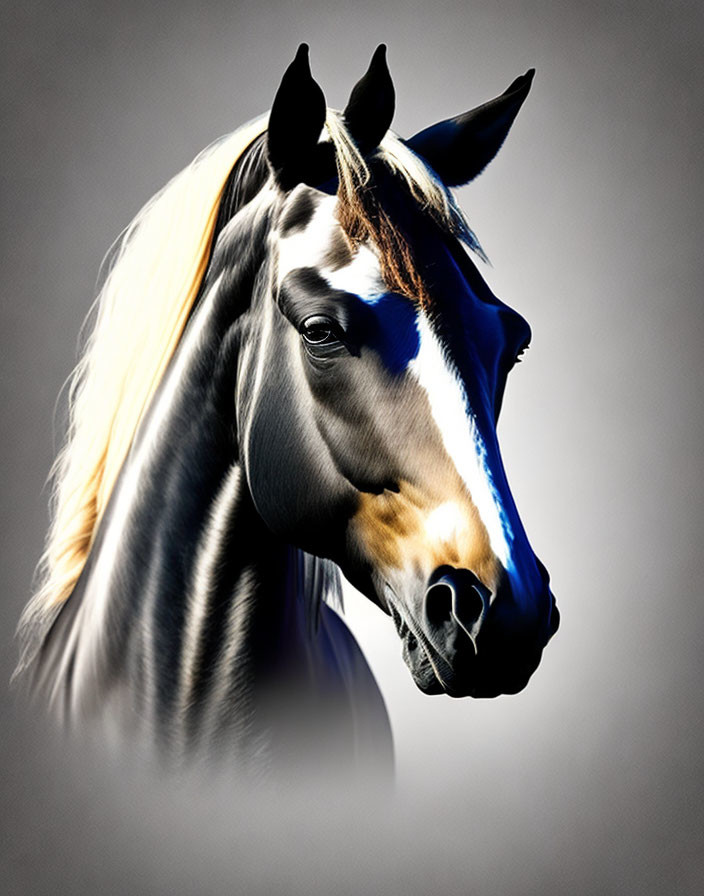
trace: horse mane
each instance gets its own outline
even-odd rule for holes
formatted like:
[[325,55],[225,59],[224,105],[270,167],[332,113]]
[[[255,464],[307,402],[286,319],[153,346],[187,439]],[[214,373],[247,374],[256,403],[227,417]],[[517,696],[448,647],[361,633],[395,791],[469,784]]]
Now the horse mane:
[[103,283],[86,321],[96,321],[67,384],[68,425],[64,444],[50,472],[51,522],[44,551],[35,575],[37,590],[22,615],[18,630],[26,653],[37,628],[44,628],[73,590],[88,557],[94,537],[137,428],[175,350],[200,289],[210,257],[223,194],[234,165],[266,127],[266,115],[211,144],[147,203],[115,242],[101,268]]
[[[248,149],[265,133],[268,116],[264,116],[213,143],[148,202],[122,234],[108,256],[106,277],[93,306],[96,320],[68,383],[68,424],[65,442],[50,472],[52,518],[44,551],[36,573],[37,589],[22,616],[18,630],[23,646],[18,673],[32,661],[33,648],[72,592],[89,555],[94,538],[137,429],[175,351],[201,289],[217,233],[262,184],[261,165],[254,191],[251,182],[256,163],[248,162]],[[341,223],[352,243],[370,238],[377,247],[388,286],[422,301],[426,293],[409,247],[370,191],[371,170],[346,129],[341,113],[328,109],[326,126],[335,151],[338,174]],[[417,204],[441,226],[484,257],[481,248],[447,188],[417,155],[389,131],[374,154],[403,179]],[[231,178],[239,162],[243,166],[239,183]]]

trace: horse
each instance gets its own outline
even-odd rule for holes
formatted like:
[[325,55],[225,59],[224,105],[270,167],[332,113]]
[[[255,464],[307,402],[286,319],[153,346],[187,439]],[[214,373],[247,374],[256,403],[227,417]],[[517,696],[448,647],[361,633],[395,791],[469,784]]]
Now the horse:
[[450,189],[474,179],[497,154],[531,86],[531,69],[493,100],[403,140],[390,129],[396,97],[382,43],[342,112],[328,109],[303,43],[283,76],[270,112],[211,145],[144,207],[113,250],[98,300],[95,323],[70,384],[68,437],[54,469],[53,515],[36,591],[21,620],[22,653],[18,671],[72,730],[86,722],[150,744],[168,762],[233,760],[245,768],[274,767],[282,756],[335,752],[349,763],[392,763],[392,738],[384,700],[364,655],[340,614],[342,576],[393,620],[412,679],[423,693],[484,698],[521,691],[533,673],[560,620],[547,571],[531,549],[507,482],[495,433],[507,376],[531,341],[526,319],[492,294],[471,257],[486,257]]

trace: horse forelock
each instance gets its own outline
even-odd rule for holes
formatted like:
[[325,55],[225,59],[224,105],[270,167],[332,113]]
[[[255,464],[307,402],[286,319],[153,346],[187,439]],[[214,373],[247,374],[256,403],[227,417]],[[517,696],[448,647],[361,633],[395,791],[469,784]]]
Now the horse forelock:
[[[326,127],[334,147],[337,170],[337,219],[352,251],[364,244],[373,246],[379,260],[382,276],[388,289],[406,296],[426,308],[431,300],[427,274],[422,268],[406,229],[397,212],[390,209],[384,198],[384,187],[400,196],[409,214],[419,216],[434,225],[442,234],[458,239],[485,260],[485,256],[477,239],[449,190],[426,163],[390,130],[372,155],[366,158],[361,155],[347,129],[340,113],[328,109]],[[296,229],[303,228],[313,215],[316,206],[307,195],[302,195],[282,221],[280,236],[286,236]],[[339,264],[346,263],[345,251],[340,251]]]

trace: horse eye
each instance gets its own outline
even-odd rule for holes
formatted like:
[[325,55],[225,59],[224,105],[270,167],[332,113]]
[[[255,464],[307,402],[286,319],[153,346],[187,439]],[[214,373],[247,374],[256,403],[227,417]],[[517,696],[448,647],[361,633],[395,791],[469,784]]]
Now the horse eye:
[[339,342],[336,332],[336,326],[332,321],[323,316],[312,316],[304,321],[301,329],[301,333],[304,339],[309,345],[316,346],[332,345]]

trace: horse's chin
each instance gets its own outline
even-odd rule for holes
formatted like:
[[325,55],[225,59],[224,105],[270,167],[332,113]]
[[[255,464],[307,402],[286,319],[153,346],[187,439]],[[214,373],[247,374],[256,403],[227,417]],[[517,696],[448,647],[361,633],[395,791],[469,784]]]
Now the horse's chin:
[[471,696],[472,692],[469,686],[469,678],[467,674],[463,674],[464,687],[460,681],[460,677],[447,667],[440,672],[431,661],[428,655],[421,648],[408,650],[408,637],[404,641],[403,657],[417,687],[424,693],[428,695],[445,694],[455,697]]
[[426,654],[419,651],[410,654],[405,643],[403,656],[416,686],[426,695],[444,694],[453,698],[491,698],[503,695],[516,694],[524,689],[539,664],[542,650],[521,663],[509,663],[503,668],[499,668],[493,663],[475,656],[460,664],[457,669],[437,668],[430,660]]
[[411,674],[416,685],[422,692],[428,695],[432,695],[446,693],[442,683],[437,676],[430,662],[426,658],[426,662],[418,665],[414,668],[410,667]]

